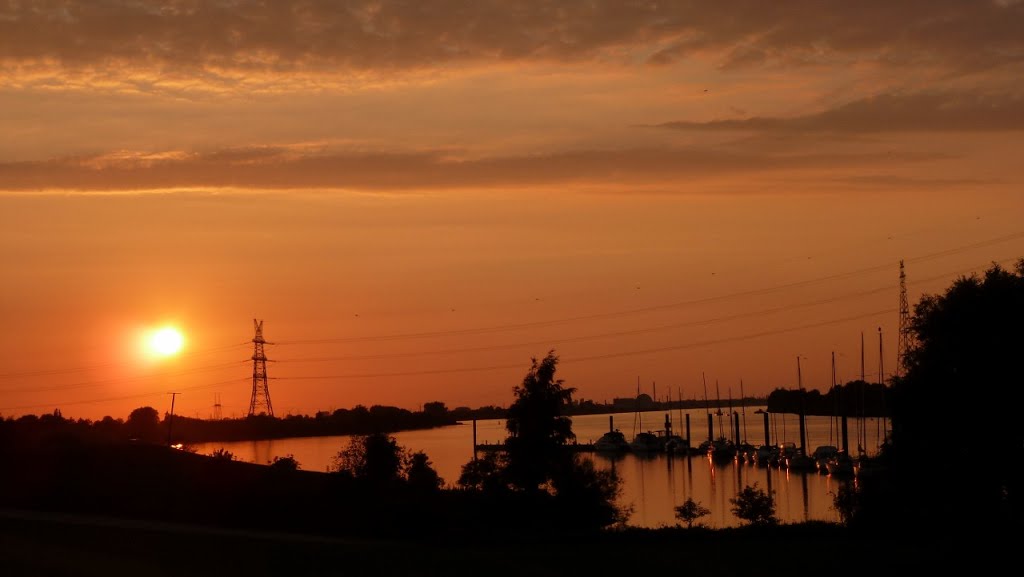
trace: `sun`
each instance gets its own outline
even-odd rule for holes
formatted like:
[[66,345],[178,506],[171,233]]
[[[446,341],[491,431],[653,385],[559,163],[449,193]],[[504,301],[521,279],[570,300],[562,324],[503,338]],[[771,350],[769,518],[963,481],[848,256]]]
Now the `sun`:
[[152,333],[148,344],[151,351],[158,356],[168,357],[177,354],[182,350],[185,340],[183,334],[177,329],[173,327],[163,327]]

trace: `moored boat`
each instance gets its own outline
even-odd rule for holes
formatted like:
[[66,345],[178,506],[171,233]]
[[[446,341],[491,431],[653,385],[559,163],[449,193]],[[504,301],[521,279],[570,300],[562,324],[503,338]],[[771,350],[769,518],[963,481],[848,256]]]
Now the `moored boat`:
[[837,477],[853,477],[855,470],[855,465],[854,460],[846,451],[840,451],[827,461],[826,466],[828,474]]
[[625,452],[630,449],[630,444],[626,439],[624,434],[617,429],[604,433],[600,439],[594,443],[594,450],[600,452],[608,453]]
[[755,452],[755,463],[761,467],[767,467],[772,465],[772,461],[778,459],[778,450],[777,446],[769,445],[760,445]]
[[715,462],[722,463],[732,461],[737,455],[737,450],[735,444],[727,438],[719,437],[710,443],[708,450],[709,457]]
[[630,448],[633,452],[643,454],[650,454],[664,451],[664,439],[651,431],[638,433],[630,444]]
[[819,473],[824,474],[828,474],[827,463],[839,453],[839,449],[835,446],[831,445],[822,445],[817,447],[816,447],[811,456]]
[[798,449],[793,455],[787,458],[785,464],[786,468],[792,471],[816,471],[816,462],[802,451]]

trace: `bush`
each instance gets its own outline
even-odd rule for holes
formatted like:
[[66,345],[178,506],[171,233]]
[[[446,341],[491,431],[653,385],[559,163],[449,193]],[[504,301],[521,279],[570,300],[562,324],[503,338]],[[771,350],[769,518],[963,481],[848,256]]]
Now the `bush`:
[[377,483],[393,483],[401,479],[402,465],[407,460],[405,449],[399,446],[395,438],[382,432],[369,435],[352,437],[348,446],[337,454],[333,460],[332,470],[352,476],[353,478]]
[[752,525],[768,526],[778,524],[778,520],[775,516],[775,506],[773,496],[759,488],[757,482],[752,486],[747,486],[737,494],[736,498],[731,498],[730,502],[733,506],[731,510],[736,517]]
[[503,466],[500,453],[490,452],[481,457],[473,460],[463,465],[460,476],[457,482],[458,486],[464,489],[492,492],[507,488],[502,472]]
[[433,467],[428,457],[424,452],[420,451],[412,454],[409,458],[406,469],[406,477],[409,484],[413,489],[423,491],[435,491],[441,488],[444,482]]
[[273,460],[269,463],[269,467],[273,470],[278,471],[296,471],[301,467],[292,454],[289,454],[284,457],[275,456]]
[[711,513],[710,510],[702,506],[700,502],[696,502],[692,498],[688,498],[682,505],[675,507],[675,511],[676,517],[686,523],[687,528],[691,528],[696,520]]
[[226,461],[232,461],[236,459],[235,455],[231,452],[227,450],[222,447],[217,449],[212,452],[211,457],[217,460]]

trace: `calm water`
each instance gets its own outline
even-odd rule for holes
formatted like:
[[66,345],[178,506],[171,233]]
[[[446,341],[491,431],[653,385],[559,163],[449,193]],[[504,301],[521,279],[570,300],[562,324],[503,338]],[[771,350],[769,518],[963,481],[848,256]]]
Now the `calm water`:
[[[598,468],[613,469],[623,480],[622,504],[632,506],[631,525],[649,527],[675,524],[674,507],[691,497],[712,511],[700,521],[715,527],[735,526],[740,523],[731,513],[729,500],[745,486],[755,484],[775,492],[778,518],[785,523],[812,520],[839,521],[838,515],[832,506],[833,495],[838,489],[841,481],[814,473],[789,473],[784,470],[733,464],[714,465],[705,457],[638,456],[629,453],[613,459],[594,453],[591,457]],[[202,444],[196,446],[199,453],[208,454],[219,448],[229,450],[240,460],[265,464],[277,456],[294,455],[302,469],[325,471],[330,467],[332,458],[350,442],[348,436],[335,436]],[[400,444],[410,450],[425,452],[447,484],[454,484],[464,464],[472,458],[472,425],[465,424],[429,430],[400,432],[394,435]],[[629,438],[641,430],[657,430],[663,427],[665,410],[639,414],[627,413],[613,415],[614,425]],[[573,418],[573,429],[580,443],[595,441],[609,428],[609,415],[588,415]],[[827,417],[807,417],[808,451],[819,445],[839,445],[838,435]],[[772,424],[772,442],[795,441],[799,433],[796,417],[775,415]],[[477,435],[479,443],[499,443],[506,437],[504,420],[477,421]],[[745,438],[755,445],[763,443],[763,417],[752,412],[758,407],[747,407]],[[707,438],[707,413],[701,409],[682,412],[690,414],[693,445]],[[868,452],[877,447],[880,424],[873,418],[866,422]],[[851,418],[849,425],[851,452],[856,453],[858,423]],[[686,431],[678,425],[684,420],[676,410],[670,414],[676,431],[685,437]],[[714,436],[719,436],[719,422],[716,417]],[[726,422],[721,430],[729,436]]]

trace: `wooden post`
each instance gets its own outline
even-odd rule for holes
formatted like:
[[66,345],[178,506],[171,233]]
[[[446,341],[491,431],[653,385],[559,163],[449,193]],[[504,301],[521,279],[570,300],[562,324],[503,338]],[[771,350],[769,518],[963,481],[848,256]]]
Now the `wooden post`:
[[764,431],[764,444],[767,446],[771,446],[770,429],[770,414],[767,410],[763,413]]
[[613,415],[609,415],[609,432],[614,432],[613,417]]
[[690,442],[691,438],[690,417],[689,413],[685,413],[685,419],[686,435],[687,447],[692,446]]
[[799,433],[800,437],[799,441],[799,445],[801,452],[805,455],[807,455],[806,450],[806,443],[805,420],[805,416],[803,410],[799,415]]
[[841,417],[841,436],[842,450],[848,454],[848,421],[847,417],[844,413]]
[[738,447],[741,442],[740,429],[740,416],[738,412],[734,411],[733,413],[734,427],[734,444]]
[[477,459],[477,420],[474,418],[472,421],[473,443],[473,460],[476,461]]
[[711,413],[707,413],[708,421],[708,442],[711,443],[714,439],[713,435],[714,431],[713,414]]

